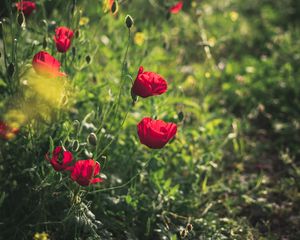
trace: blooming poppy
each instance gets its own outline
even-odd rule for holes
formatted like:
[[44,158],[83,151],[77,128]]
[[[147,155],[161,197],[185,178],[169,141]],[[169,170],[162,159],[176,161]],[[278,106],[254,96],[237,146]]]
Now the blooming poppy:
[[179,1],[179,2],[169,8],[169,12],[173,14],[177,14],[182,9],[183,5],[183,1]]
[[65,52],[70,48],[72,39],[74,35],[74,32],[70,29],[66,27],[63,26],[61,27],[56,28],[55,33],[54,40],[56,44],[56,49],[57,47],[58,52],[64,53]]
[[16,6],[18,10],[18,11],[22,11],[25,16],[29,16],[32,12],[32,11],[36,9],[36,4],[34,2],[28,1],[23,1],[16,3]]
[[131,91],[133,95],[140,96],[144,98],[151,96],[158,95],[160,95],[167,91],[167,82],[159,75],[153,72],[144,72],[144,70],[142,66],[139,69],[139,71],[135,81],[132,87]]
[[142,119],[140,123],[137,126],[138,135],[141,143],[153,149],[159,149],[164,147],[169,141],[175,137],[177,130],[177,125],[174,123],[168,123],[161,120],[155,120],[148,117]]
[[60,62],[48,53],[44,51],[41,51],[36,54],[35,55],[32,62],[33,67],[38,74],[46,76],[65,76],[65,74],[60,72],[59,73],[60,67]]
[[73,158],[72,152],[66,151],[60,146],[59,146],[55,148],[52,153],[52,158],[50,159],[47,153],[46,156],[46,160],[50,162],[53,167],[56,171],[62,171],[67,170],[72,171],[72,169],[73,169],[71,165]]
[[14,127],[10,126],[4,122],[2,121],[0,121],[0,137],[4,139],[5,140],[9,140],[13,138],[19,131],[19,128]]
[[97,183],[102,181],[104,180],[98,177],[97,179],[96,175],[98,175],[100,171],[100,164],[94,160],[93,159],[89,159],[87,160],[80,160],[76,162],[74,166],[71,174],[71,178],[72,180],[77,182],[79,185],[84,186],[88,186],[88,185]]

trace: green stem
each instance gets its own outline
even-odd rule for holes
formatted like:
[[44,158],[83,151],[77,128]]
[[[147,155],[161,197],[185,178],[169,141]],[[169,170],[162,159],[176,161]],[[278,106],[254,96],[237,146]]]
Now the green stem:
[[87,193],[89,194],[93,194],[106,191],[109,191],[122,188],[128,185],[129,184],[141,174],[147,167],[152,159],[152,156],[146,163],[143,167],[143,168],[138,171],[134,176],[125,183],[118,186],[102,189],[97,190]]

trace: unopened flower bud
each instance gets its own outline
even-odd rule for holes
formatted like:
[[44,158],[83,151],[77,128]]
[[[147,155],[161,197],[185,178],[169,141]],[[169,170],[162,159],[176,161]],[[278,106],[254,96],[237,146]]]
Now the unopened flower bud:
[[184,115],[182,111],[181,110],[178,114],[178,119],[181,123],[183,121],[184,117]]
[[23,13],[21,12],[20,12],[17,17],[17,21],[20,26],[22,26],[25,21],[25,18]]
[[125,19],[125,22],[128,29],[129,29],[133,26],[134,22],[133,18],[129,15],[127,15]]
[[193,230],[193,225],[189,223],[190,224],[187,224],[186,228],[189,232]]
[[186,229],[182,229],[180,232],[181,239],[182,238],[188,237],[187,236],[188,233]]
[[88,65],[90,63],[91,59],[91,58],[88,54],[85,59]]
[[118,2],[116,1],[114,1],[111,7],[111,12],[114,16],[118,11]]
[[90,145],[95,146],[97,145],[97,137],[95,133],[90,133],[87,139],[87,141]]

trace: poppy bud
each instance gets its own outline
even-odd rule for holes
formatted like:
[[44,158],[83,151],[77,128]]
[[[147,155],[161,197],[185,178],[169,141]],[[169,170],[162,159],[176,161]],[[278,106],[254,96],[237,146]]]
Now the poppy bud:
[[111,8],[111,12],[114,16],[118,11],[118,2],[117,1],[113,1]]
[[183,121],[184,117],[184,115],[182,111],[181,110],[178,114],[178,119],[181,123]]
[[73,143],[72,150],[76,152],[79,150],[79,141],[77,140],[76,139]]
[[193,225],[189,223],[190,224],[187,224],[186,228],[189,232],[193,230]]
[[125,22],[128,29],[129,29],[133,26],[134,22],[133,18],[129,15],[127,15],[125,19]]
[[7,70],[8,76],[11,77],[13,76],[15,69],[14,64],[12,63],[10,63]]
[[25,21],[25,18],[23,13],[21,12],[18,14],[17,21],[20,26],[22,26]]
[[187,230],[186,229],[182,229],[180,232],[180,236],[183,238],[185,238],[187,235]]
[[90,145],[95,146],[97,145],[97,137],[95,133],[90,133],[88,137],[87,141]]
[[91,59],[91,58],[88,54],[85,59],[88,65],[90,63]]

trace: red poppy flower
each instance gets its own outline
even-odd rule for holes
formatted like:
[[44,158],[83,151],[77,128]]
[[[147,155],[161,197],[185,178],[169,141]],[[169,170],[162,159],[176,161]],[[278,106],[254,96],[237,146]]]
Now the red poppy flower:
[[151,96],[158,95],[160,95],[167,91],[167,82],[159,75],[153,72],[144,72],[144,70],[142,66],[139,69],[139,71],[135,81],[132,87],[131,91],[133,95],[140,96],[144,98]]
[[113,4],[114,4],[115,0],[108,0],[108,4],[110,9],[111,9]]
[[72,39],[74,35],[74,33],[71,29],[61,26],[63,27],[60,27],[56,28],[55,33],[54,40],[56,44],[56,47],[58,51],[63,53],[67,51],[70,48]]
[[6,124],[5,122],[1,121],[0,122],[0,137],[6,140],[8,140],[14,137],[19,131],[19,129],[17,128],[12,127]]
[[64,149],[60,146],[59,146],[54,149],[52,154],[52,158],[50,160],[48,154],[46,154],[46,160],[50,162],[53,167],[56,171],[63,171],[65,170],[72,171],[73,167],[69,165],[71,165],[73,158],[73,157],[72,153],[68,151],[64,151]]
[[139,124],[137,126],[138,135],[141,143],[151,148],[155,149],[159,149],[163,147],[175,136],[177,131],[177,127],[176,124],[172,123],[168,123],[161,120],[154,120],[150,118],[143,118]]
[[32,62],[33,67],[38,74],[48,76],[65,76],[65,74],[60,72],[59,73],[60,67],[60,62],[48,53],[44,51],[41,51],[36,54],[35,55]]
[[76,162],[74,166],[71,174],[71,178],[72,180],[77,182],[79,185],[86,186],[104,181],[100,178],[94,178],[99,174],[100,170],[100,164],[94,160],[92,159],[88,159],[90,160],[80,160]]
[[183,5],[183,1],[179,1],[179,2],[169,8],[169,12],[173,14],[177,14],[182,9]]
[[25,16],[29,16],[32,12],[32,11],[36,9],[36,4],[34,2],[28,1],[23,1],[16,3],[16,6],[18,10],[18,11],[22,11]]

